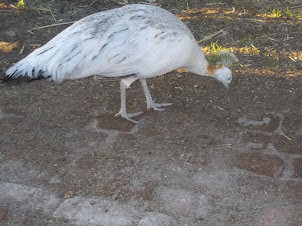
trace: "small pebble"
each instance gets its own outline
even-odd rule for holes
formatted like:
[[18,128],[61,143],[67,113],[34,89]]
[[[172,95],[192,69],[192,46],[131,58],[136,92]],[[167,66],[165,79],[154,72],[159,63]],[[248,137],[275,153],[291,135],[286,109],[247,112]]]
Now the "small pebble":
[[15,37],[16,36],[16,32],[15,32],[11,30],[9,31],[7,31],[6,34],[11,37]]
[[64,194],[64,199],[69,199],[73,197],[74,197],[74,192],[72,191],[68,191],[68,192]]

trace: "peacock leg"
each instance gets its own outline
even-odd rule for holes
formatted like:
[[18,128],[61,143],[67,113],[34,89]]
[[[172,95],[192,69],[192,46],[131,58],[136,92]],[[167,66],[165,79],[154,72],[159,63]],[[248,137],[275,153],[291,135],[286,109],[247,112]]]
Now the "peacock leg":
[[173,104],[171,103],[164,103],[158,104],[160,103],[155,103],[152,98],[147,84],[146,79],[142,79],[141,77],[140,81],[142,85],[145,95],[147,103],[147,109],[151,109],[152,108],[157,111],[161,111],[165,110],[159,107],[162,107],[169,106]]

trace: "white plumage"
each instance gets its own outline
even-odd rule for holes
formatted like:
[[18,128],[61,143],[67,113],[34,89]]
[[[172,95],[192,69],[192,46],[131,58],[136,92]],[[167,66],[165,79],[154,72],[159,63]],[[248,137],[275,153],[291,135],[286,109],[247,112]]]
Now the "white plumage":
[[7,70],[6,75],[10,78],[15,79],[21,76],[27,76],[32,78],[49,77],[54,81],[59,83],[67,79],[78,79],[94,75],[109,78],[121,79],[120,85],[121,93],[121,108],[118,114],[132,122],[137,122],[130,118],[141,113],[127,114],[126,109],[126,89],[136,80],[140,80],[146,97],[148,109],[163,110],[159,108],[171,104],[157,104],[152,99],[146,82],[147,78],[158,76],[179,68],[183,68],[200,75],[211,75],[221,82],[226,86],[231,82],[232,74],[229,68],[215,69],[209,65],[195,39],[187,26],[171,13],[159,7],[136,4],[98,13],[85,17],[64,30],[43,46],[37,49]]

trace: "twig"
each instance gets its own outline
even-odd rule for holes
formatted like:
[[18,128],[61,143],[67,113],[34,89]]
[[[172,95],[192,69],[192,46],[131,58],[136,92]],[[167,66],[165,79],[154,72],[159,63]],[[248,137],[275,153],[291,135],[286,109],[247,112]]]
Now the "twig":
[[199,43],[209,40],[218,35],[219,35],[219,34],[224,32],[224,29],[222,29],[214,33],[207,36],[199,41],[197,42]]
[[289,140],[293,140],[291,138],[282,133],[280,133],[280,134]]
[[268,39],[274,41],[278,41],[278,40],[268,37]]
[[302,8],[302,5],[297,5],[295,6],[288,7],[291,9]]
[[17,7],[12,4],[8,5],[13,8],[17,9]]
[[156,1],[151,1],[145,2],[139,1],[141,2],[137,2],[137,4],[153,5],[156,6],[161,7],[161,4],[159,3],[154,2]]
[[31,30],[36,30],[52,27],[59,26],[63,25],[72,24],[76,22],[77,21],[70,21],[72,22],[67,22],[55,24],[47,25],[39,27],[34,28]]
[[194,157],[193,156],[190,152],[190,154],[188,154],[186,159],[183,165],[184,168],[187,163],[190,157]]
[[290,59],[294,62],[296,63],[296,60],[290,56],[288,56],[289,58]]
[[98,1],[96,0],[94,1],[89,5],[91,6]]
[[28,30],[26,31],[34,35],[34,33],[32,31]]
[[56,17],[55,16],[51,10],[50,13],[54,20],[57,21]]
[[25,46],[26,45],[23,45],[19,53],[19,55],[23,54],[23,53]]
[[29,46],[34,47],[40,47],[42,45],[40,44],[28,44]]
[[223,3],[219,2],[215,3],[207,3],[206,6],[212,6],[219,5],[223,5]]
[[44,8],[36,8],[37,11],[42,10],[40,11],[53,12],[51,10],[43,7]]

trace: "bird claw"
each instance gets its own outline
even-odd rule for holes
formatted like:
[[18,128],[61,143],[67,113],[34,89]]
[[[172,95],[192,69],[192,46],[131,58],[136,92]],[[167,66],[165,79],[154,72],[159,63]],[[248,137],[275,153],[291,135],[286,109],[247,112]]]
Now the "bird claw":
[[173,104],[171,103],[161,103],[161,104],[153,102],[154,103],[149,103],[147,107],[147,109],[151,109],[151,108],[157,111],[164,111],[165,109],[160,108],[163,107],[170,106]]
[[144,112],[140,112],[129,114],[128,114],[125,112],[123,112],[119,111],[116,115],[115,113],[116,118],[118,116],[122,116],[120,117],[124,118],[129,121],[133,123],[137,123],[139,122],[130,118],[135,117],[140,115]]

